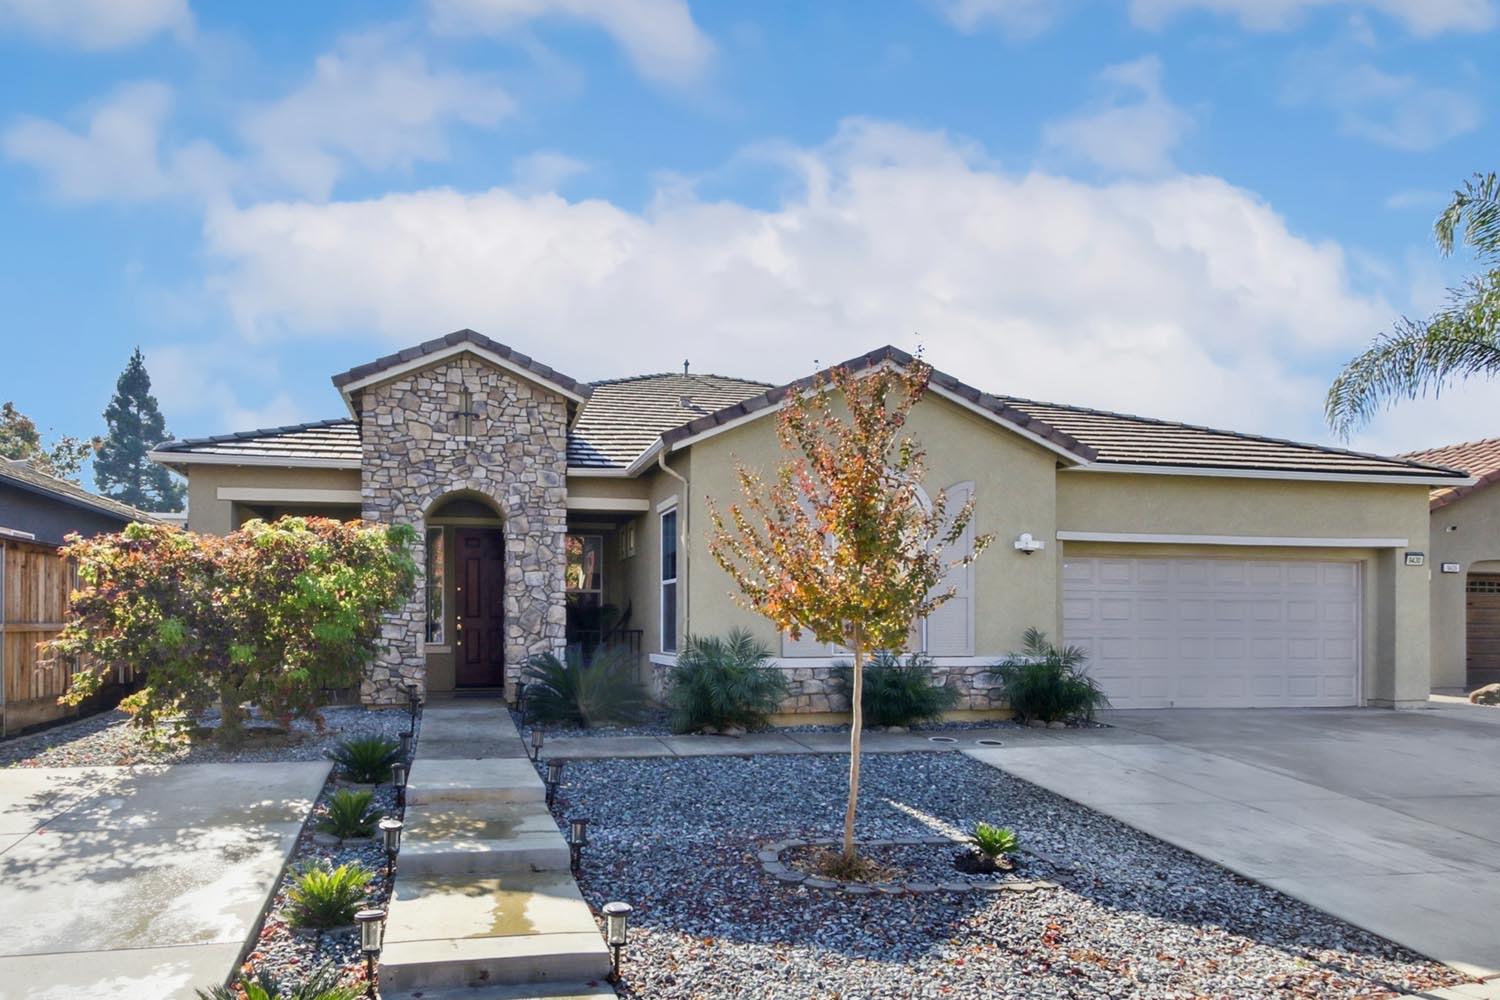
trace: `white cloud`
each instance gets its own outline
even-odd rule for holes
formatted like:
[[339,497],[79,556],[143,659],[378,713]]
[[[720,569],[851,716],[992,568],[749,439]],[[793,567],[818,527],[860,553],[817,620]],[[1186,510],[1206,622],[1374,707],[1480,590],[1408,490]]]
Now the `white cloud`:
[[88,50],[106,50],[136,45],[164,32],[170,32],[181,38],[189,37],[194,27],[187,0],[0,0],[0,30],[11,28],[48,42]]
[[1330,49],[1305,53],[1291,67],[1285,92],[1289,103],[1318,106],[1335,112],[1341,132],[1403,151],[1425,151],[1479,127],[1483,117],[1479,102],[1473,95],[1457,90],[1425,83],[1410,74],[1391,74],[1367,62],[1349,62]]
[[1279,31],[1296,27],[1310,10],[1336,8],[1376,11],[1401,24],[1413,34],[1426,37],[1450,31],[1469,32],[1487,31],[1497,23],[1496,0],[1130,0],[1130,13],[1134,23],[1155,29],[1182,12],[1198,10],[1232,17],[1249,31]]
[[451,34],[469,34],[476,31],[494,34],[509,34],[536,20],[553,18],[579,21],[590,24],[609,34],[625,51],[640,75],[655,82],[680,86],[696,82],[704,76],[713,60],[715,45],[694,21],[686,0],[430,0],[434,30]]
[[555,150],[540,150],[514,159],[512,163],[512,188],[519,193],[528,194],[555,192],[571,180],[587,172],[589,166],[582,161]]
[[580,378],[671,368],[687,355],[696,368],[784,379],[886,342],[926,344],[934,362],[987,389],[1302,436],[1322,435],[1320,408],[1328,357],[1350,354],[1392,315],[1385,302],[1353,291],[1340,247],[1298,238],[1260,198],[1216,178],[1190,177],[1094,185],[1043,173],[1009,176],[944,137],[877,123],[851,121],[825,146],[795,151],[803,188],[773,210],[699,200],[681,188],[639,214],[599,200],[569,201],[555,195],[428,190],[332,204],[279,203],[211,213],[206,228],[207,249],[220,263],[213,284],[246,336],[257,340],[362,335],[374,353],[470,325]]
[[[147,346],[144,351],[152,380],[152,387],[172,430],[183,423],[193,423],[222,430],[239,430],[286,425],[307,419],[304,411],[287,393],[276,388],[282,374],[274,357],[244,349],[244,345],[231,339]],[[263,399],[257,406],[242,401],[247,392]]]
[[317,59],[311,81],[278,101],[250,110],[241,121],[241,130],[265,177],[304,193],[324,198],[351,162],[369,170],[407,170],[418,160],[435,161],[448,157],[446,133],[453,124],[492,126],[513,109],[511,98],[488,76],[431,69],[421,51],[405,47],[386,33],[350,37]]
[[990,28],[996,28],[1012,38],[1029,38],[1040,34],[1055,23],[1062,10],[1060,0],[932,0],[942,17],[961,32],[972,34]]
[[1088,109],[1045,126],[1042,138],[1045,148],[1108,170],[1142,174],[1164,173],[1171,168],[1171,153],[1191,123],[1191,117],[1165,95],[1162,85],[1163,70],[1159,58],[1154,55],[1106,68],[1097,76],[1105,91],[1101,100]]
[[8,128],[0,139],[0,147],[8,159],[31,166],[44,177],[55,195],[63,199],[81,201],[104,199],[138,200],[159,197],[169,189],[169,177],[159,158],[161,131],[172,105],[172,92],[168,86],[154,81],[124,84],[90,111],[85,128],[77,132],[51,121],[25,117]]

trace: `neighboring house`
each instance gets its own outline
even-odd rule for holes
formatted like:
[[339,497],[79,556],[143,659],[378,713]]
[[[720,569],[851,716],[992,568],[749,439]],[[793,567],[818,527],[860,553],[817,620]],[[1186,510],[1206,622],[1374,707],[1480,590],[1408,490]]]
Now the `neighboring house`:
[[1431,572],[1432,685],[1436,689],[1471,688],[1500,681],[1500,489],[1491,488],[1500,480],[1500,439],[1490,439],[1435,448],[1405,456],[1411,460],[1464,470],[1474,481],[1469,485],[1436,486],[1430,494]]
[[[102,697],[79,709],[56,704],[72,676],[73,664],[49,666],[36,647],[55,636],[64,619],[72,581],[71,567],[55,552],[69,533],[88,536],[117,531],[133,521],[154,519],[133,507],[90,493],[74,483],[42,473],[23,461],[0,459],[0,735],[10,735],[25,728],[112,704],[120,688],[107,689]],[[127,683],[132,676],[122,671],[116,679]]]
[[[1467,483],[1462,473],[1413,462],[985,393],[939,372],[910,424],[929,452],[928,487],[976,500],[973,531],[994,533],[998,544],[973,566],[949,576],[957,594],[915,632],[970,709],[992,708],[990,667],[1033,625],[1091,650],[1093,669],[1118,707],[1175,706],[1402,705],[1424,703],[1429,689],[1428,576],[1404,557],[1427,548],[1429,487]],[[839,707],[831,679],[839,651],[805,639],[795,643],[731,601],[729,580],[709,556],[705,498],[734,502],[736,460],[769,471],[779,458],[773,415],[793,389],[723,376],[671,373],[583,384],[467,329],[334,376],[351,418],[165,444],[152,457],[189,476],[190,528],[223,533],[249,517],[304,512],[412,523],[426,538],[424,586],[388,629],[393,648],[367,675],[363,694],[369,702],[398,702],[408,681],[437,691],[510,685],[528,655],[606,639],[633,643],[659,672],[687,636],[747,626],[776,650],[793,686],[789,710],[813,712]],[[910,356],[888,346],[847,363],[853,368],[910,363]]]

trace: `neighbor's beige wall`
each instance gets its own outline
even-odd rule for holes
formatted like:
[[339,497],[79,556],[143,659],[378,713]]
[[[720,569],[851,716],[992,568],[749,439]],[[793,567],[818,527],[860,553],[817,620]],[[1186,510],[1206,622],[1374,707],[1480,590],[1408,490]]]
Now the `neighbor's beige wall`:
[[194,464],[188,467],[189,530],[212,534],[227,534],[236,527],[233,501],[219,501],[217,494],[218,487],[243,487],[360,490],[360,471],[351,469],[293,468]]
[[[951,402],[929,394],[912,412],[908,426],[913,436],[926,448],[928,471],[923,485],[930,492],[969,480],[975,484],[975,532],[994,534],[994,543],[974,565],[975,655],[998,656],[1018,648],[1025,628],[1036,625],[1052,632],[1058,620],[1057,590],[1059,561],[1054,542],[1055,522],[1056,455]],[[769,477],[781,458],[774,417],[745,424],[692,445],[691,630],[697,634],[722,634],[735,627],[746,627],[774,649],[780,650],[780,637],[770,622],[739,607],[731,598],[732,583],[709,553],[710,532],[705,498],[712,497],[723,510],[741,496],[734,469],[737,460]],[[1014,541],[1023,531],[1048,542],[1044,551],[1027,556],[1014,549]]]
[[[1074,531],[1352,538],[1407,538],[1407,550],[1335,549],[1322,556],[1362,562],[1366,609],[1366,638],[1363,653],[1363,697],[1376,704],[1415,704],[1425,701],[1430,690],[1429,567],[1405,567],[1404,551],[1427,551],[1429,523],[1426,486],[1304,482],[1211,477],[1132,475],[1079,471],[1058,475],[1058,530]],[[1204,551],[1227,558],[1313,558],[1313,550],[1212,546]],[[1139,555],[1189,555],[1198,550],[1189,546],[1142,546]],[[1068,544],[1069,555],[1095,552],[1077,543]],[[1122,545],[1111,551],[1135,552]]]
[[[1432,575],[1430,602],[1432,629],[1432,683],[1434,688],[1455,688],[1467,686],[1467,647],[1466,583],[1470,572],[1500,572],[1500,566],[1492,562],[1500,559],[1500,489],[1481,489],[1430,513],[1430,567]],[[1460,573],[1441,574],[1442,562],[1460,563]]]

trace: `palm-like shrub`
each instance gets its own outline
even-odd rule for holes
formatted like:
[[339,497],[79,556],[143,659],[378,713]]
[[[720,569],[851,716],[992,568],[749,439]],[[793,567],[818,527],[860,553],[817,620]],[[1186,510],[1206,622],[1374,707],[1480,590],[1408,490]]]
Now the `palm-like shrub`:
[[667,701],[671,711],[671,725],[675,732],[689,732],[711,726],[720,729],[735,726],[751,729],[764,726],[789,691],[783,672],[771,663],[773,652],[746,630],[734,629],[727,638],[689,636],[670,674]]
[[399,744],[375,735],[342,740],[334,750],[332,756],[349,780],[363,784],[374,784],[386,781],[391,775],[391,765],[399,758]]
[[639,717],[647,706],[647,693],[636,676],[636,658],[626,647],[605,646],[596,650],[591,660],[586,662],[579,648],[569,648],[563,661],[552,654],[533,655],[525,666],[527,712],[541,722],[587,728],[601,723],[627,722]]
[[1015,852],[1019,846],[1019,838],[1012,828],[998,827],[981,821],[975,826],[972,837],[972,842],[984,856],[992,862],[996,862]]
[[356,863],[347,863],[334,868],[323,864],[310,865],[298,871],[295,883],[288,893],[290,908],[289,919],[293,926],[320,929],[347,925],[353,922],[354,915],[366,898],[366,890],[372,878],[371,872]]
[[350,839],[370,836],[374,832],[376,817],[373,805],[373,793],[366,790],[358,791],[344,789],[334,792],[329,801],[326,815],[319,825],[321,831],[343,839]]
[[[934,684],[932,678],[933,660],[924,654],[912,653],[903,660],[898,654],[879,650],[865,667],[863,677],[863,705],[865,721],[872,726],[905,726],[938,718],[954,707],[958,699],[958,691],[948,686]],[[848,693],[853,669],[843,664],[838,670],[844,691]]]
[[1046,634],[1033,627],[1026,630],[1024,637],[1024,655],[1009,657],[997,667],[1006,701],[1020,721],[1038,720],[1049,723],[1077,717],[1092,718],[1095,711],[1108,705],[1108,700],[1095,681],[1083,672],[1087,657],[1084,650],[1076,646],[1057,647],[1048,640]]
[[206,992],[202,990],[196,991],[199,1000],[357,1000],[364,993],[358,986],[338,984],[338,971],[331,966],[323,966],[297,987],[287,987],[266,970],[261,970],[253,977],[241,976],[233,987],[217,986]]

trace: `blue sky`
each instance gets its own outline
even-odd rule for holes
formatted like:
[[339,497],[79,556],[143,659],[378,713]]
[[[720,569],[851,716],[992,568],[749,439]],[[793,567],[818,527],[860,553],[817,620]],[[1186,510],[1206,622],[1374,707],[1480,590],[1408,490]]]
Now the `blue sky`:
[[[887,342],[924,347],[936,365],[989,390],[1322,441],[1321,395],[1340,364],[1401,313],[1427,313],[1467,263],[1435,256],[1429,226],[1452,188],[1473,171],[1494,169],[1500,0],[888,0],[881,3],[740,3],[673,0],[468,0],[230,4],[167,0],[0,0],[0,393],[56,433],[96,434],[115,377],[135,345],[142,345],[172,432],[191,436],[340,415],[330,374],[462,326],[472,327],[583,380],[679,367],[784,380]],[[1500,434],[1482,384],[1382,416],[1352,443],[1378,451]]]

